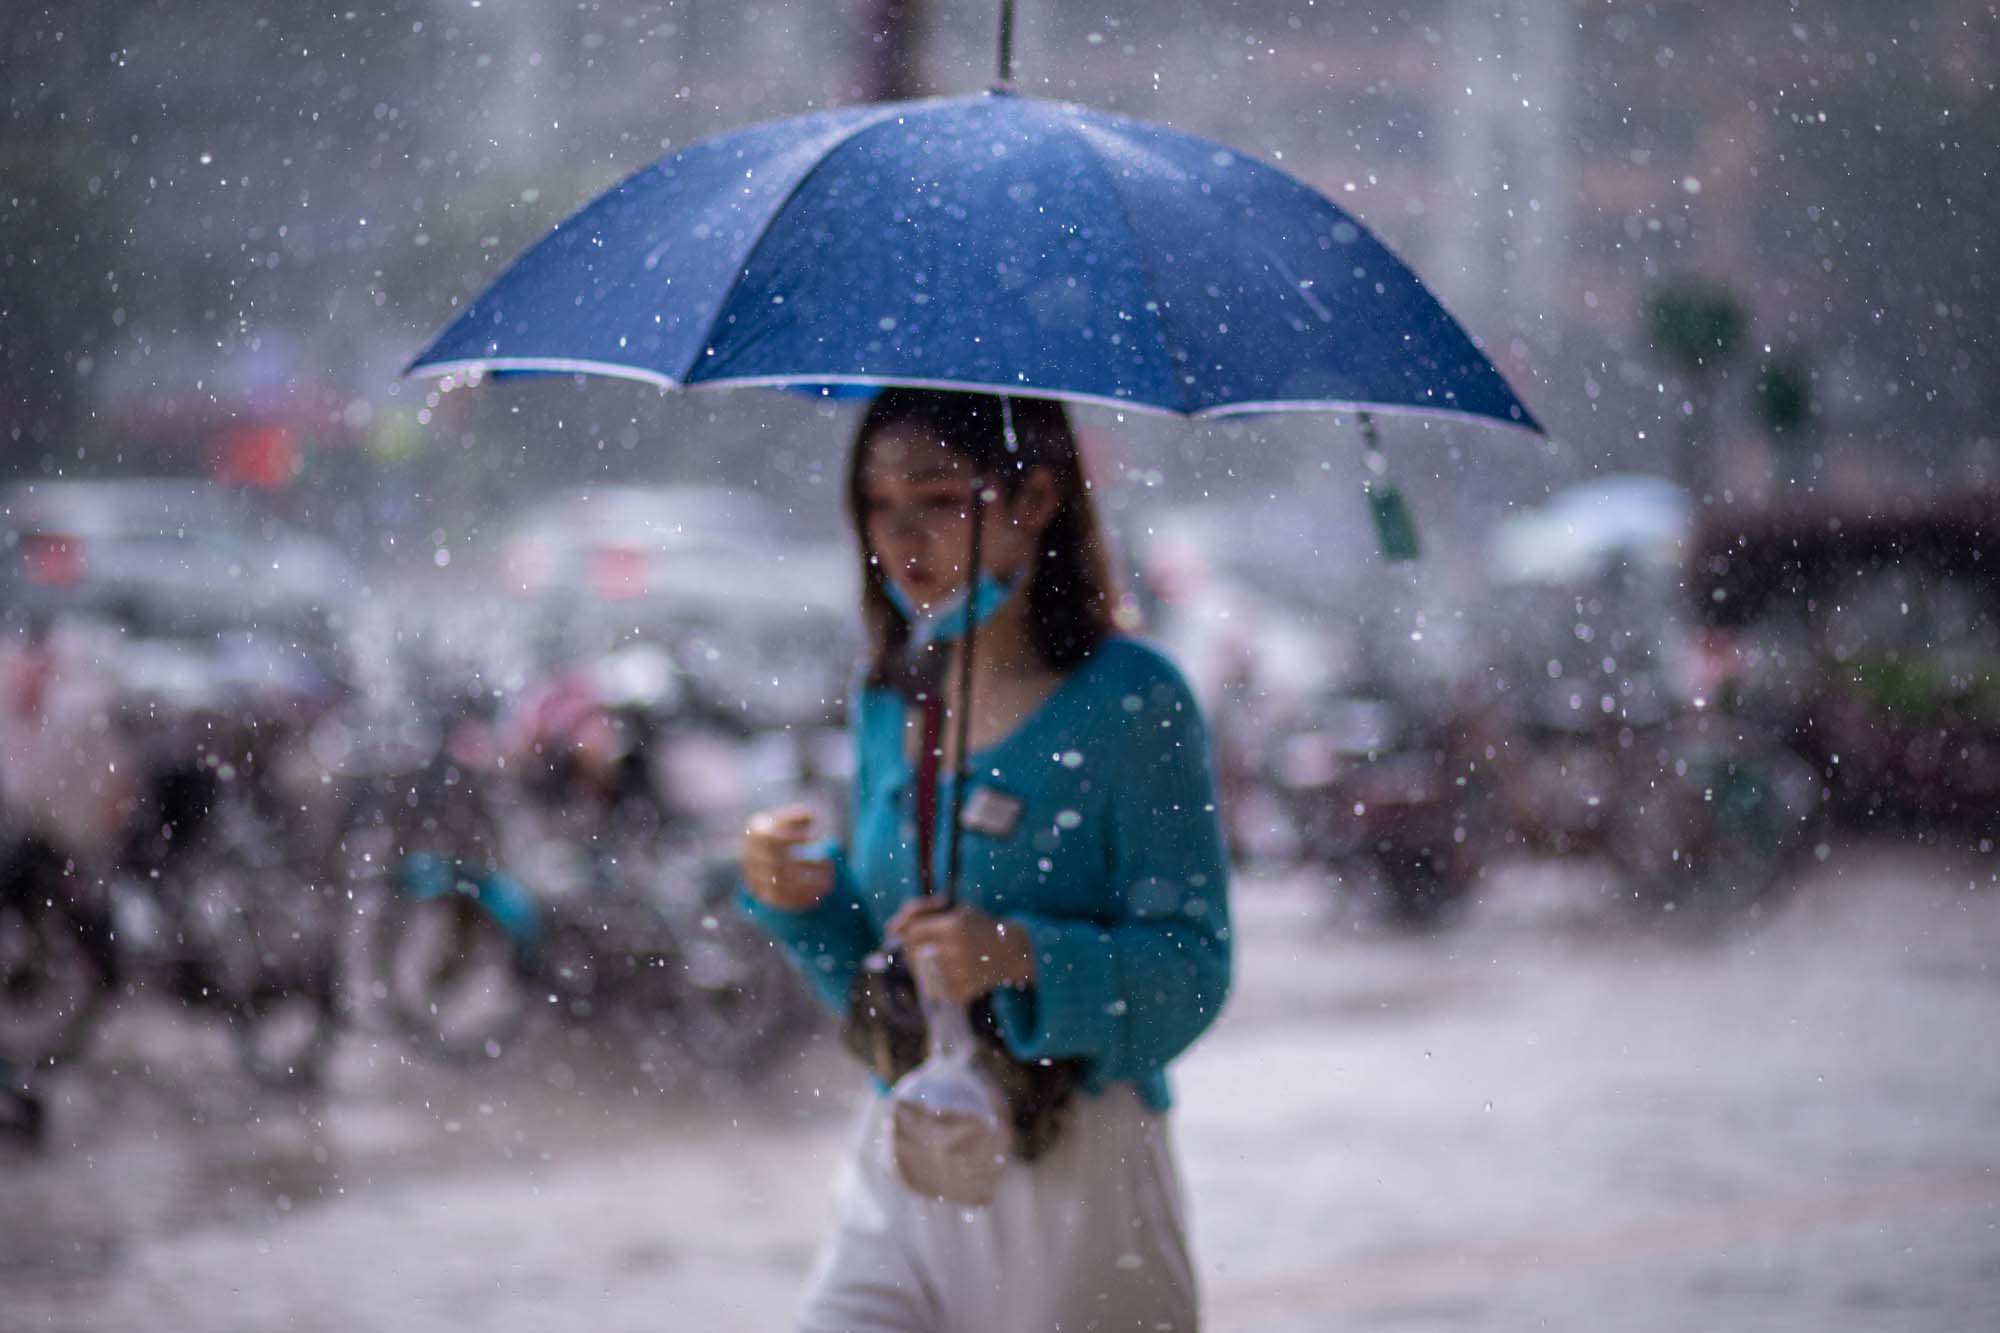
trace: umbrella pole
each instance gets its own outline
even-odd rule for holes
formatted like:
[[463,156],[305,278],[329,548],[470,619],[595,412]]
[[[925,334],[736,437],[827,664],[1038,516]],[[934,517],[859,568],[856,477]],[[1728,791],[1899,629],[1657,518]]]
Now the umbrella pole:
[[1000,0],[998,44],[998,90],[1011,90],[1013,85],[1014,0]]
[[960,826],[970,773],[967,750],[972,689],[972,664],[977,634],[976,599],[982,554],[983,517],[988,479],[981,477],[975,480],[972,502],[972,521],[966,595],[966,625],[959,671],[958,713],[955,724],[954,780],[950,822],[947,833],[947,871],[944,902],[947,907],[956,905],[960,862]]

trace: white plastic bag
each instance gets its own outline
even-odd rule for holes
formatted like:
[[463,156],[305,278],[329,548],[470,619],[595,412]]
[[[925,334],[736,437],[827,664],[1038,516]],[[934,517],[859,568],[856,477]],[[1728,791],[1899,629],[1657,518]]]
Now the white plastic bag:
[[927,1027],[928,1053],[925,1061],[896,1083],[891,1092],[890,1139],[898,1175],[913,1192],[964,1207],[986,1207],[992,1200],[1010,1150],[1011,1136],[1005,1100],[997,1087],[973,1065],[974,1040],[965,1008],[939,1000],[935,958],[926,950],[911,959]]

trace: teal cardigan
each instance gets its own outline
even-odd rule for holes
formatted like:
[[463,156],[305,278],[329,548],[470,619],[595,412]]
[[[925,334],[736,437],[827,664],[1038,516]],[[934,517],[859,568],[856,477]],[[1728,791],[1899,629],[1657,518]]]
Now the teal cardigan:
[[[1005,1040],[1017,1058],[1078,1057],[1086,1061],[1084,1087],[1097,1092],[1113,1080],[1130,1080],[1154,1110],[1171,1105],[1165,1067],[1212,1023],[1228,991],[1231,956],[1226,861],[1203,721],[1184,679],[1162,655],[1132,638],[1111,636],[1007,737],[971,755],[971,785],[961,847],[961,900],[1027,931],[1039,969],[1034,988],[996,990],[992,1000]],[[883,925],[917,891],[914,773],[904,754],[904,702],[892,690],[858,690],[852,724],[857,751],[850,838],[833,846],[834,886],[817,905],[796,913],[760,904],[739,890],[738,908],[789,950],[824,1002],[841,1013],[860,960],[881,945]],[[935,876],[944,884],[950,778],[939,801]],[[983,786],[998,795],[972,801]]]

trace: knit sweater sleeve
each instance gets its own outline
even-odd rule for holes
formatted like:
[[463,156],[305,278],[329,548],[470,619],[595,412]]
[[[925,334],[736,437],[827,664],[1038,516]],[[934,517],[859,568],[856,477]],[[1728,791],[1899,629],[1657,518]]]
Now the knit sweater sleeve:
[[1231,966],[1226,860],[1203,721],[1183,678],[1160,658],[1156,678],[1123,698],[1124,706],[1109,723],[1108,867],[1115,910],[1106,920],[1059,919],[1024,911],[1011,919],[1029,935],[1038,974],[1033,988],[996,991],[993,1005],[1008,1046],[1018,1058],[1082,1057],[1105,1079],[1133,1078],[1157,1072],[1189,1046],[1214,1021],[1228,990]]
[[[789,911],[756,901],[739,880],[736,895],[736,909],[786,950],[822,1002],[836,1013],[845,1013],[851,983],[863,959],[882,945],[880,932],[866,905],[850,860],[850,839],[827,844],[833,868],[833,886],[818,903],[801,911]],[[866,805],[871,783],[879,780],[880,763],[871,757],[870,724],[879,709],[857,679],[850,688],[853,713],[850,723],[855,757],[853,804],[858,810]]]
[[862,960],[879,945],[879,937],[860,897],[842,845],[830,848],[834,874],[833,887],[817,904],[798,912],[767,905],[751,897],[740,882],[736,891],[737,909],[787,952],[824,1004],[836,1013],[845,1013],[851,982]]

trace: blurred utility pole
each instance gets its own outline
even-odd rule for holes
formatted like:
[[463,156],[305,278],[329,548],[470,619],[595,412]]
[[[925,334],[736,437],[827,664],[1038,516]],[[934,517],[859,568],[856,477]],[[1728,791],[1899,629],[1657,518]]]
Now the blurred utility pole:
[[1750,331],[1748,310],[1727,284],[1684,277],[1655,290],[1646,301],[1644,315],[1647,336],[1656,354],[1679,374],[1686,397],[1674,415],[1679,426],[1675,475],[1697,505],[1711,504],[1718,471],[1715,401],[1717,387],[1743,352]]
[[[1549,364],[1562,355],[1558,312],[1568,307],[1573,284],[1571,232],[1577,189],[1574,142],[1578,12],[1570,0],[1449,0],[1444,76],[1436,88],[1438,112],[1445,120],[1443,167],[1451,190],[1451,206],[1438,214],[1424,264],[1457,280],[1456,310],[1471,324],[1488,332],[1491,352],[1509,376],[1523,375],[1531,363]],[[1532,352],[1528,362],[1517,361],[1505,331],[1519,336]]]
[[109,76],[121,15],[115,6],[46,7],[13,0],[0,6],[0,475],[37,473],[58,457],[73,459],[92,404],[92,374],[110,333],[128,227],[124,200],[104,187],[125,163],[126,146],[106,130]]
[[923,90],[920,60],[927,0],[856,0],[861,48],[859,95],[862,101],[902,100],[920,95]]

